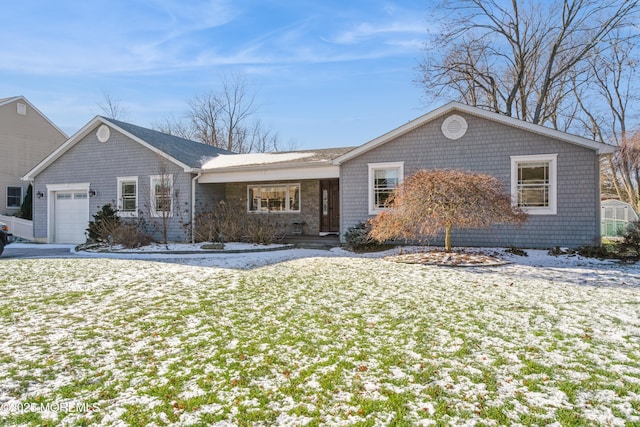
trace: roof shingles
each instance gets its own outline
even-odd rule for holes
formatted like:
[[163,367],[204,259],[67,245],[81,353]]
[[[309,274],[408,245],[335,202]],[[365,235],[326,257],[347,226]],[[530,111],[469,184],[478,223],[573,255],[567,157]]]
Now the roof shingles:
[[101,116],[102,119],[138,138],[182,163],[193,168],[200,168],[205,161],[220,154],[232,155],[236,153],[209,145],[171,135],[157,131]]

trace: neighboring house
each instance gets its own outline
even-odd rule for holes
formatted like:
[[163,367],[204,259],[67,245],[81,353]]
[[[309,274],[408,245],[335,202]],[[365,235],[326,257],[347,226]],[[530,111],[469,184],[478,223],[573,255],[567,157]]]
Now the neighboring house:
[[18,96],[0,99],[0,153],[2,153],[2,164],[0,168],[0,214],[13,215],[18,212],[25,196],[28,184],[20,179],[24,174],[67,139],[65,133],[61,130],[23,96]]
[[[599,160],[601,155],[613,152],[614,147],[463,104],[452,102],[422,116],[335,159],[335,163],[341,166],[340,179],[342,203],[341,230],[344,231],[384,209],[384,202],[393,188],[406,177],[421,169],[454,169],[491,174],[500,179],[511,193],[514,201],[529,213],[529,220],[523,225],[497,225],[488,229],[472,230],[452,230],[453,245],[468,246],[545,248],[560,246],[567,247],[600,244],[600,195]],[[442,239],[435,239],[430,243],[439,244]]]
[[97,116],[27,173],[22,179],[33,182],[34,206],[34,238],[39,242],[82,243],[86,241],[86,229],[93,215],[104,205],[110,203],[117,207],[121,216],[143,221],[156,239],[160,239],[163,215],[168,223],[168,241],[185,241],[191,239],[189,226],[193,213],[192,208],[197,186],[195,182],[203,162],[228,151],[104,117]]
[[601,201],[602,231],[602,237],[618,237],[622,235],[629,224],[629,223],[638,221],[638,216],[630,204],[619,200],[610,199]]

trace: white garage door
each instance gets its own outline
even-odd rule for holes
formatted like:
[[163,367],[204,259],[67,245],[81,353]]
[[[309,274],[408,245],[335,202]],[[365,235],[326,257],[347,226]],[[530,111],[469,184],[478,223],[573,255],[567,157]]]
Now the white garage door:
[[86,242],[85,232],[88,226],[89,218],[89,210],[88,195],[86,191],[57,191],[55,195],[54,222],[54,242],[59,243],[72,243],[77,244]]

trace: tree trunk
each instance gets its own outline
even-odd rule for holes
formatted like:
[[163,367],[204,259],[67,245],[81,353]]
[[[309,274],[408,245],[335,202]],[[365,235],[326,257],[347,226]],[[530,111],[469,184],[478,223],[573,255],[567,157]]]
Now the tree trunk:
[[447,224],[445,228],[445,250],[448,254],[452,251],[451,244],[451,228],[452,228],[451,224]]

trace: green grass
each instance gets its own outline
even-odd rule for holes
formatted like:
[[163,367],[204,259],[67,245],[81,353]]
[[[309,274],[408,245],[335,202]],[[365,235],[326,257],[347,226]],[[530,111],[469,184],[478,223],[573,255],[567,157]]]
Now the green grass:
[[640,319],[640,293],[636,287],[580,286],[557,282],[557,272],[516,266],[493,269],[446,269],[362,259],[319,259],[293,261],[246,272],[146,262],[97,260],[9,260],[0,274],[0,327],[4,334],[0,347],[0,397],[21,402],[85,402],[94,409],[87,412],[60,412],[54,415],[37,412],[0,411],[3,425],[149,425],[205,425],[222,421],[238,425],[414,425],[423,421],[442,426],[472,422],[478,425],[541,425],[557,422],[564,426],[640,423],[640,325],[630,319]]

